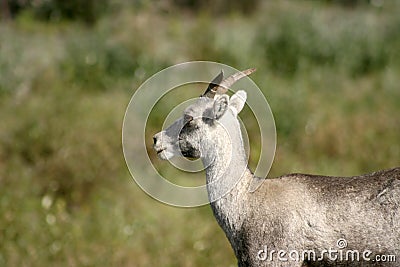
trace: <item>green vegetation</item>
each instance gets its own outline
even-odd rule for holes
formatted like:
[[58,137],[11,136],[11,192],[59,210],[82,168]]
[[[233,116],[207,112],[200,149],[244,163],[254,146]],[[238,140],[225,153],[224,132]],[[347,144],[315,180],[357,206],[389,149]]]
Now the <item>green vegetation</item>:
[[[38,16],[35,6],[19,10],[12,19],[1,21],[0,29],[0,266],[235,266],[235,259],[227,241],[216,223],[208,206],[194,209],[179,209],[160,204],[141,191],[130,177],[123,158],[121,144],[121,127],[125,109],[133,92],[146,78],[170,65],[191,60],[217,61],[241,69],[254,66],[259,69],[252,77],[263,91],[270,104],[276,120],[278,141],[276,157],[270,177],[292,172],[302,172],[332,175],[354,175],[400,165],[400,16],[400,3],[393,1],[353,1],[354,5],[336,5],[329,1],[269,1],[265,3],[254,1],[254,11],[238,4],[221,12],[221,7],[196,6],[194,1],[162,1],[154,7],[150,1],[115,1],[100,7],[91,13],[62,13],[55,19],[50,11],[64,6],[51,7],[44,17]],[[160,129],[164,116],[155,115],[146,132],[155,133]],[[169,165],[155,159],[148,138],[149,155],[162,171],[171,172]],[[251,166],[257,161],[257,144],[252,144]],[[176,104],[165,100],[158,110],[169,110]],[[257,139],[256,129],[248,129],[250,139]],[[39,3],[61,3],[65,1],[35,1]],[[180,179],[190,179],[186,173]],[[251,114],[243,113],[243,120]]]

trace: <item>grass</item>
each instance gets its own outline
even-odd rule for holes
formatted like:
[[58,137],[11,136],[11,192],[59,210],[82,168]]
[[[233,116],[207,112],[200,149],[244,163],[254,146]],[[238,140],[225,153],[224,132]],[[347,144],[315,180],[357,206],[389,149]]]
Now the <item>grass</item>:
[[[285,2],[267,2],[251,15],[228,14],[210,18],[207,12],[196,16],[188,12],[170,14],[150,7],[137,10],[126,9],[108,14],[92,27],[70,22],[45,23],[36,21],[24,13],[14,21],[0,24],[0,241],[0,266],[235,266],[235,260],[227,240],[215,221],[209,207],[190,209],[173,208],[159,203],[146,195],[132,182],[123,159],[121,144],[121,129],[125,108],[134,90],[148,77],[167,66],[190,60],[204,60],[219,61],[239,69],[255,66],[259,70],[253,77],[268,99],[276,120],[278,140],[276,158],[269,176],[276,176],[291,172],[302,172],[332,175],[354,175],[399,165],[400,99],[399,77],[400,63],[400,34],[399,5],[394,1],[386,1],[383,7],[363,6],[351,9],[309,1]],[[149,146],[150,155],[157,168],[173,177],[176,173],[169,165],[155,159]],[[163,117],[155,115],[149,123],[147,133],[155,133],[160,129]],[[257,144],[252,143],[251,163],[254,167],[258,152]],[[159,104],[159,110],[170,110],[173,103],[167,99]],[[248,128],[250,139],[257,139],[257,130]],[[188,175],[180,173],[179,181],[184,182]],[[176,102],[183,101],[185,96],[177,96]],[[242,120],[251,115],[243,113]]]

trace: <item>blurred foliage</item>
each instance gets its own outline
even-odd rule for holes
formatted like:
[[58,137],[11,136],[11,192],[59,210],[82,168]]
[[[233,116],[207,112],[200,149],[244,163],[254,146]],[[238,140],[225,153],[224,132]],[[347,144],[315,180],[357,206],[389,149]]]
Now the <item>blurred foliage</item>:
[[[89,24],[93,24],[99,16],[106,11],[108,0],[70,0],[66,1],[60,0],[4,0],[2,1],[7,2],[8,12],[11,16],[17,16],[21,12],[25,10],[29,10],[33,12],[36,17],[43,20],[56,21],[61,19],[76,20],[80,20]],[[3,8],[5,8],[4,4]]]
[[129,51],[123,44],[109,44],[104,37],[99,36],[98,33],[86,32],[84,37],[80,37],[69,40],[66,48],[67,58],[60,63],[60,68],[64,75],[66,82],[74,83],[80,83],[80,85],[88,89],[103,90],[112,86],[113,81],[117,78],[129,78],[135,71],[138,67],[138,63],[131,59],[136,57],[135,51]]
[[300,12],[293,16],[276,18],[277,22],[275,28],[268,27],[269,31],[265,31],[267,25],[260,25],[257,44],[264,50],[264,55],[270,67],[274,72],[290,76],[301,69],[320,67],[338,68],[349,75],[354,76],[364,75],[374,71],[380,71],[385,69],[390,61],[394,59],[398,62],[398,52],[396,48],[400,41],[400,20],[396,18],[389,19],[378,24],[368,22],[367,18],[354,18],[355,14],[342,14],[347,22],[343,24],[339,19],[326,18],[315,14],[311,15],[304,12]]
[[209,0],[200,1],[192,0],[171,0],[170,3],[174,6],[195,12],[207,12],[216,15],[223,15],[228,14],[233,12],[237,12],[245,14],[250,14],[257,10],[260,0],[256,0],[242,1],[234,0],[236,1],[228,0],[215,1]]
[[382,3],[385,1],[377,0],[379,1],[369,0],[325,0],[327,3],[335,5],[340,5],[346,7],[354,7],[367,4],[371,4],[380,5],[380,3]]
[[[21,1],[8,1],[14,19],[0,23],[0,238],[0,266],[210,266],[235,266],[233,254],[209,207],[194,209],[177,209],[160,204],[147,196],[131,181],[123,160],[120,137],[124,111],[134,90],[148,77],[170,65],[191,60],[219,61],[237,68],[257,67],[258,71],[252,77],[263,91],[270,104],[276,120],[278,140],[276,157],[270,176],[293,172],[305,172],[332,175],[353,175],[399,165],[400,99],[399,77],[400,65],[400,4],[396,1],[354,1],[351,7],[336,1],[269,1],[233,2],[214,5],[209,1],[164,1],[154,4],[149,1]],[[156,110],[168,110],[188,97],[185,93],[160,102]],[[165,114],[155,114],[145,131],[150,134],[159,131]],[[162,172],[177,175],[166,162],[159,162],[151,150],[151,137],[147,142],[150,156]],[[252,143],[251,166],[255,166],[259,150],[258,143]],[[256,140],[258,130],[250,128],[248,132],[250,139]],[[251,115],[247,109],[241,116],[244,120]]]

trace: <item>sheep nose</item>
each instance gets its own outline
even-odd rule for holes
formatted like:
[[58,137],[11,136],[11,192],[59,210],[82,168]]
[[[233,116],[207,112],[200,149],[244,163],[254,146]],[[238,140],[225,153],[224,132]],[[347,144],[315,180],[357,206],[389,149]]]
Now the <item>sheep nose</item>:
[[160,132],[156,133],[153,137],[153,140],[154,146],[160,144],[162,141],[162,132]]
[[154,146],[157,142],[157,137],[155,134],[153,137],[153,140]]

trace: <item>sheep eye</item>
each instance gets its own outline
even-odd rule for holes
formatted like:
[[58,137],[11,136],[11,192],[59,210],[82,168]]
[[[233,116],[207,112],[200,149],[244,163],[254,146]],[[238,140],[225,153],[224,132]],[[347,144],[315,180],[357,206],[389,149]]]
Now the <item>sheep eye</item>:
[[193,117],[189,115],[185,114],[184,117],[184,124],[191,122],[193,119]]

